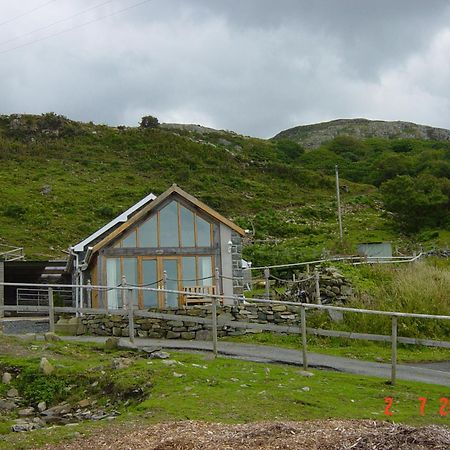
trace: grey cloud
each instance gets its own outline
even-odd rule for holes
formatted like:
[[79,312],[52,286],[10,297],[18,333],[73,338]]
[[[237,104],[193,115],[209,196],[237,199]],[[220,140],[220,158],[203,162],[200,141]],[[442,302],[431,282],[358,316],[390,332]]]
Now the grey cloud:
[[[164,121],[178,120],[233,130],[246,134],[268,137],[285,128],[303,123],[350,116],[419,121],[443,127],[443,116],[450,112],[449,68],[446,64],[446,50],[450,51],[450,40],[446,36],[449,13],[448,1],[343,1],[192,0],[155,0],[136,9],[53,38],[0,55],[0,113],[55,111],[76,119],[103,123],[136,125],[143,114],[154,114]],[[44,10],[16,25],[16,35],[92,6],[88,0],[66,0],[48,11]],[[133,4],[138,0],[118,0],[80,18],[56,27],[55,32]],[[6,18],[14,15],[20,7],[9,5],[4,12]],[[31,9],[36,2],[25,0],[19,5],[22,10]],[[0,42],[4,41],[10,28],[0,27]]]

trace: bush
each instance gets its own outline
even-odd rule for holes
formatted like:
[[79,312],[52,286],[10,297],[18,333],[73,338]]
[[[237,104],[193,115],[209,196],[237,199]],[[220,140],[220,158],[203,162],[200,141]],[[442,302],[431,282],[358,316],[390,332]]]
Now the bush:
[[140,127],[143,128],[155,128],[159,126],[159,122],[157,118],[149,115],[150,116],[146,116],[142,117],[140,124]]
[[24,207],[20,206],[20,205],[13,204],[6,207],[3,214],[6,217],[8,217],[16,219],[20,219],[24,217],[27,211],[28,210]]

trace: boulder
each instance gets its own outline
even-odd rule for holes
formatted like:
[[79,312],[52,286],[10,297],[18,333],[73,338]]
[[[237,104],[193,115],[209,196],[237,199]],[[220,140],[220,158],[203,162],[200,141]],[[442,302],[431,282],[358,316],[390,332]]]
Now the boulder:
[[56,342],[61,340],[61,338],[53,332],[46,332],[44,335],[45,341],[48,342]]
[[45,401],[42,401],[38,403],[37,407],[38,411],[42,413],[44,411],[47,409],[47,406]]
[[12,375],[10,373],[6,372],[4,372],[2,378],[2,383],[7,384],[9,384],[10,383],[12,379]]
[[120,339],[117,337],[109,337],[105,342],[105,350],[116,350],[118,347]]
[[55,369],[53,365],[46,359],[48,358],[42,357],[40,363],[39,368],[41,372],[45,375],[49,375],[53,373]]
[[21,417],[25,417],[32,416],[35,414],[35,411],[33,407],[26,407],[28,408],[23,408],[18,411],[18,415]]
[[12,388],[8,390],[6,394],[8,398],[12,398],[19,397],[19,393],[17,389],[13,388]]
[[0,399],[0,411],[12,411],[17,408],[17,406],[13,401],[9,400]]

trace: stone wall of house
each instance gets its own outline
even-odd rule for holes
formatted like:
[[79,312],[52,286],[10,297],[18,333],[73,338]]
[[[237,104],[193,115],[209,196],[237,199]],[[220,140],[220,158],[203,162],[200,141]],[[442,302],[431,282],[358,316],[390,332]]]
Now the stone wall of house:
[[234,295],[243,295],[243,280],[242,257],[242,238],[239,234],[234,231],[232,231],[231,239],[232,243],[231,256],[232,256],[233,286],[233,291]]
[[[227,325],[220,325],[220,320],[258,323],[266,323],[278,325],[299,326],[299,307],[284,305],[274,305],[264,306],[247,304],[243,305],[218,307],[218,336],[234,336],[254,331]],[[154,318],[145,318],[135,317],[135,337],[141,337],[170,339],[205,340],[211,339],[211,324],[203,324],[180,319],[169,320]],[[97,316],[89,315],[82,318],[83,331],[89,334],[107,336],[129,336],[128,316],[110,315]],[[169,310],[154,310],[154,312],[211,319],[211,306],[200,306],[185,309]]]

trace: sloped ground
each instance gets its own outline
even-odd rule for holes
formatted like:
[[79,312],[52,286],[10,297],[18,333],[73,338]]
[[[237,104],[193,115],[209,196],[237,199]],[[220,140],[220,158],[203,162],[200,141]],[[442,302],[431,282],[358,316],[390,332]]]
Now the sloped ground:
[[307,450],[318,449],[322,450],[347,449],[365,450],[374,449],[406,449],[411,450],[428,449],[450,449],[450,429],[433,425],[420,428],[367,420],[318,420],[301,422],[267,422],[233,425],[189,421],[166,423],[147,426],[140,425],[122,426],[113,425],[86,438],[80,437],[74,441],[57,446],[51,445],[44,448],[55,450],[103,449],[126,450],[136,449],[157,450],[211,450],[222,449],[226,450],[275,449],[303,449]]

